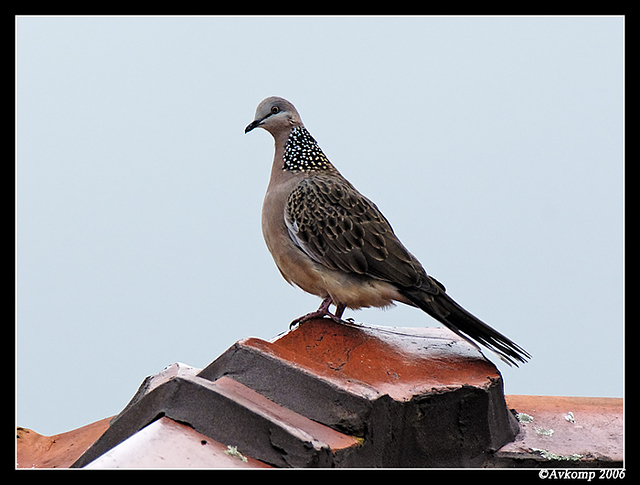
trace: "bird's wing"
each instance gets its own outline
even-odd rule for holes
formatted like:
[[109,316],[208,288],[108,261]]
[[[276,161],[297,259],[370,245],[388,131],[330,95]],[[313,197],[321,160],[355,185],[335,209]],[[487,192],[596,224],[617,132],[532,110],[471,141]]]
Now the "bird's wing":
[[443,288],[428,276],[416,258],[403,246],[394,233],[389,223],[373,202],[362,195],[347,181],[341,177],[333,175],[317,175],[301,180],[289,196],[285,208],[284,217],[290,236],[296,245],[312,259],[330,269],[365,275],[392,283],[401,287],[416,287],[437,293]]

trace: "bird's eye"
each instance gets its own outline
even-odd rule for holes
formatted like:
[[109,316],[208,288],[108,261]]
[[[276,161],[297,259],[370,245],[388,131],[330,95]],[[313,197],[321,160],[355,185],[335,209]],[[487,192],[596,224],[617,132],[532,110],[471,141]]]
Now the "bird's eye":
[[271,109],[271,114],[276,114],[280,111],[279,107],[275,106],[274,105]]

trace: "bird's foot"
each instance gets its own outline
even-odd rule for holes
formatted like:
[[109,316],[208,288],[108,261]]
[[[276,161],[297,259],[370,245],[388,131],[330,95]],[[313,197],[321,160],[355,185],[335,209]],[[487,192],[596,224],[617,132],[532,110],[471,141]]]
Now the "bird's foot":
[[330,297],[326,297],[323,301],[318,310],[304,315],[292,321],[289,327],[291,329],[302,324],[309,320],[319,318],[323,318],[327,317],[337,323],[342,324],[346,323],[341,318],[346,306],[342,304],[337,304],[335,314],[329,311],[329,306],[334,303]]
[[309,320],[323,318],[327,317],[337,323],[342,324],[345,322],[330,312],[315,311],[304,315],[296,319],[291,322],[289,328],[291,329],[304,323]]

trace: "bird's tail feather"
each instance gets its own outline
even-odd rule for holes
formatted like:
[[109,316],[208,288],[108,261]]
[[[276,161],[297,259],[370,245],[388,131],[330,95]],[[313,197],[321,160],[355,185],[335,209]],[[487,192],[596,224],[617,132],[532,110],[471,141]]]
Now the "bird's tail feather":
[[506,363],[518,367],[518,363],[525,363],[531,358],[530,354],[508,338],[495,330],[464,309],[459,305],[443,291],[435,294],[417,289],[401,290],[402,294],[417,306],[451,330],[471,343],[480,343],[495,353]]

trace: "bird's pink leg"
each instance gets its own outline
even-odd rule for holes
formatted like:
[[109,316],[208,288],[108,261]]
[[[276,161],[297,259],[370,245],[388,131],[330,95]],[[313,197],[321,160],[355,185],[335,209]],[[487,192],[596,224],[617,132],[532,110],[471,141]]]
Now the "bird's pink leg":
[[345,309],[345,305],[341,304],[336,305],[336,310],[335,315],[329,311],[330,305],[334,303],[329,295],[324,299],[319,308],[315,311],[304,315],[292,321],[290,325],[290,329],[311,319],[328,317],[332,320],[337,323],[343,324],[341,317]]
[[341,320],[342,316],[343,313],[346,307],[344,304],[338,304],[336,307],[336,312],[335,310],[334,316]]

